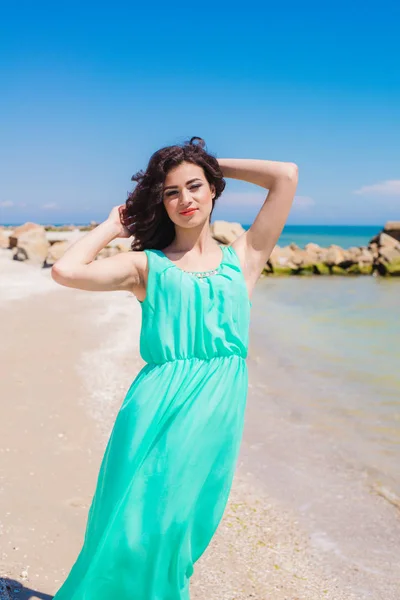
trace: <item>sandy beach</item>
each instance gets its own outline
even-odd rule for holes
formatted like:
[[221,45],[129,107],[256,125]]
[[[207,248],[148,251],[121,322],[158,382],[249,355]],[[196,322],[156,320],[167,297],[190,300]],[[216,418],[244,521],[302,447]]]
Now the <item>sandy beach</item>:
[[[0,323],[4,342],[1,346],[0,497],[1,552],[0,556],[1,600],[12,598],[49,600],[66,577],[81,547],[89,505],[93,494],[102,455],[116,415],[130,383],[144,364],[139,354],[140,306],[129,293],[92,293],[60,287],[51,280],[50,271],[7,259],[1,259]],[[279,408],[279,394],[296,392],[293,382],[284,390],[266,386],[260,372],[263,354],[254,344],[249,355],[250,383],[244,438],[231,496],[221,523],[207,551],[196,564],[190,590],[193,600],[322,600],[382,599],[399,600],[400,511],[381,496],[369,493],[349,467],[344,470],[333,447],[328,463],[317,441],[326,435],[292,415],[284,415]],[[345,550],[334,543],[330,528],[347,524]]]

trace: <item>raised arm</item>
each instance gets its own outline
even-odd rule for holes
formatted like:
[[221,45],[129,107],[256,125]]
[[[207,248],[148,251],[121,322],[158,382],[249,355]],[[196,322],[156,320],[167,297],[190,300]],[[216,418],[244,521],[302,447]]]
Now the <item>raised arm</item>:
[[130,231],[121,224],[120,216],[123,209],[123,205],[113,208],[106,220],[69,247],[64,254],[53,266],[51,270],[52,278],[61,285],[91,291],[105,291],[126,290],[136,294],[143,286],[143,274],[146,269],[147,260],[144,252],[123,252],[108,258],[96,261],[97,254],[112,240],[118,237],[130,237]]
[[250,293],[253,288],[279,238],[290,211],[294,198],[298,181],[298,168],[295,163],[253,159],[217,159],[224,177],[242,180],[259,185],[269,190],[263,205],[250,228],[232,243],[240,259]]

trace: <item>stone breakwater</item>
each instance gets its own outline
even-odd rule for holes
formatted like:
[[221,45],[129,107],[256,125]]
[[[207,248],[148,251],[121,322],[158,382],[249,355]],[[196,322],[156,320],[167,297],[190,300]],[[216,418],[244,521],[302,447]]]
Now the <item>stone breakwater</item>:
[[[293,243],[285,247],[275,246],[264,268],[264,274],[268,276],[301,275],[348,275],[400,276],[400,222],[387,222],[384,229],[369,242],[367,246],[344,249],[336,245],[323,247],[311,242],[306,245],[304,249]],[[0,228],[0,248],[14,260],[25,261],[36,264],[40,267],[51,267],[72,243],[87,231],[97,226],[94,222],[84,227],[67,226],[63,227],[45,226],[29,222],[13,229],[5,227]],[[212,234],[215,240],[222,244],[230,244],[245,231],[239,223],[216,221],[211,226]],[[98,254],[97,259],[105,258],[120,252],[130,251],[131,240],[124,238],[114,240]]]

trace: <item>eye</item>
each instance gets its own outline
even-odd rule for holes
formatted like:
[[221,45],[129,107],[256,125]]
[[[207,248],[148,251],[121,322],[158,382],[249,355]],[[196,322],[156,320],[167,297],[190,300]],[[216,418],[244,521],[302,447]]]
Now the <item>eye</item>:
[[[172,195],[177,193],[177,190],[173,190],[171,191],[166,193],[167,198],[168,197]],[[190,187],[190,189],[194,189],[198,188],[202,186],[201,182],[200,184],[195,184]]]

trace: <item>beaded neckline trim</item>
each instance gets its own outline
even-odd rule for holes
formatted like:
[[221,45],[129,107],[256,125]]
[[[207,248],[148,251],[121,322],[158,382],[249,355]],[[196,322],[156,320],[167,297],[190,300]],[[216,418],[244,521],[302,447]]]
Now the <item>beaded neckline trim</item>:
[[217,274],[219,270],[219,268],[209,271],[200,272],[192,271],[185,271],[186,273],[194,275],[199,278],[202,278]]
[[172,265],[179,270],[190,275],[193,275],[200,279],[211,276],[216,274],[220,271],[225,260],[225,254],[224,250],[225,246],[224,245],[220,245],[222,256],[221,262],[217,268],[206,271],[188,271],[183,269],[178,266],[166,256],[162,250],[158,250],[166,259]]

